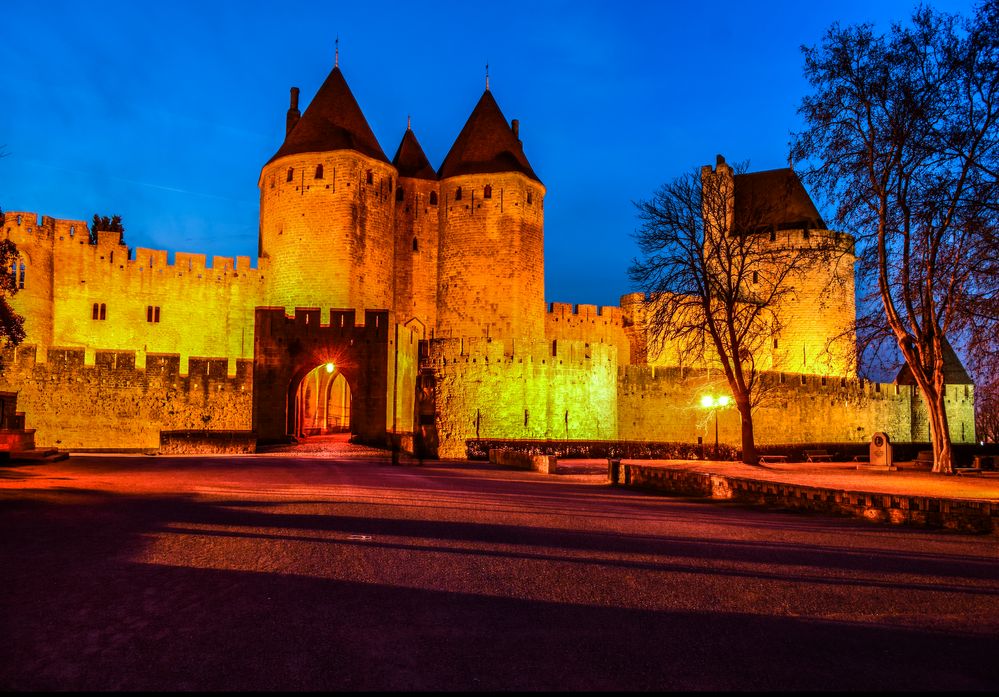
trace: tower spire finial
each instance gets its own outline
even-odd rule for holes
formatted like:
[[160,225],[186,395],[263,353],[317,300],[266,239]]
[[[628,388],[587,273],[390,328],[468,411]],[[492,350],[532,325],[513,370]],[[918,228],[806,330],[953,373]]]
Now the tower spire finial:
[[485,87],[488,92],[489,88],[489,66],[488,61],[485,66]]
[[339,38],[337,34],[335,42],[335,67],[338,67],[339,57]]

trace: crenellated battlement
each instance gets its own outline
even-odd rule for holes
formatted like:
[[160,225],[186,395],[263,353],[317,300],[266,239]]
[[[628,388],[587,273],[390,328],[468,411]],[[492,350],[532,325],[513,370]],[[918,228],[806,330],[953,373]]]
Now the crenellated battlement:
[[582,368],[592,368],[597,364],[617,363],[617,349],[614,345],[567,340],[534,341],[513,339],[507,340],[491,339],[483,337],[434,339],[430,340],[427,358],[428,364],[436,368],[459,364],[484,364],[525,363]]
[[552,302],[548,305],[546,320],[557,322],[584,323],[596,324],[598,322],[619,326],[623,326],[624,317],[622,308],[617,306],[600,306],[585,304],[577,304]]
[[[808,393],[813,395],[860,394],[888,399],[896,396],[909,400],[914,396],[911,386],[888,383],[878,383],[863,379],[784,372],[763,372],[761,376],[759,388],[771,395]],[[660,391],[664,385],[674,386],[679,383],[693,383],[726,385],[724,374],[718,369],[711,370],[700,368],[665,366],[631,365],[618,367],[619,381],[623,389],[634,391],[648,390]]]
[[89,361],[91,352],[81,347],[44,347],[44,361],[38,361],[39,346],[28,344],[5,350],[2,358],[3,364],[10,373],[27,373],[42,371],[52,374],[73,373],[77,371],[97,371],[102,375],[101,380],[115,380],[123,377],[141,381],[150,378],[173,379],[204,379],[242,385],[247,389],[252,385],[252,359],[238,359],[234,360],[234,371],[230,372],[230,359],[225,357],[187,357],[174,353],[145,353],[129,350],[94,350]]
[[137,247],[130,256],[127,245],[122,244],[121,232],[98,230],[96,244],[90,244],[89,226],[83,220],[60,219],[25,211],[9,211],[4,213],[2,226],[5,235],[30,254],[32,246],[43,242],[52,244],[52,253],[62,261],[70,261],[63,255],[77,253],[81,261],[93,256],[93,261],[107,262],[108,268],[131,272],[158,272],[162,275],[178,275],[196,274],[214,279],[221,277],[238,278],[253,272],[264,273],[268,259],[258,259],[254,268],[250,256],[225,257],[213,255],[211,266],[207,262],[207,255],[180,251],[173,253],[174,263],[169,263],[170,251]]
[[[318,308],[296,308],[293,315],[288,315],[283,307],[258,307],[255,311],[255,320],[259,330],[266,334],[270,334],[276,331],[283,333],[290,329],[294,332],[315,333],[319,332],[328,333],[334,337],[348,336],[362,338],[376,338],[384,340],[387,336],[393,320],[393,314],[388,310],[365,310],[361,312],[355,309],[339,309],[335,308],[328,310],[328,322],[323,322],[323,311]],[[359,314],[363,321],[358,321]]]

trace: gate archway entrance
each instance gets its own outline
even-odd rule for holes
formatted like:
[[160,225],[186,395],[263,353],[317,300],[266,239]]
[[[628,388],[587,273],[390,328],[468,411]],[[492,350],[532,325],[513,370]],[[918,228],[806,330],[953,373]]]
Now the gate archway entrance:
[[412,434],[415,408],[415,375],[418,362],[418,335],[412,330],[403,328],[392,321],[390,312],[382,310],[365,310],[363,324],[357,324],[354,310],[330,310],[328,323],[322,323],[320,310],[297,308],[293,317],[285,315],[284,308],[259,308],[255,309],[253,387],[253,426],[259,444],[286,442],[289,437],[315,433],[348,432],[359,442],[378,445],[389,443],[389,435]]
[[290,433],[299,436],[323,435],[351,432],[352,392],[350,385],[343,372],[336,367],[334,363],[330,362],[318,366],[304,376],[289,398]]

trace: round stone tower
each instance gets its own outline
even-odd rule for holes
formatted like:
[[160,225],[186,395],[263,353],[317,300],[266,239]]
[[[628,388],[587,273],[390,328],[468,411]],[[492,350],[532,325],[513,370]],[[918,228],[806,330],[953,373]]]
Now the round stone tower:
[[516,121],[509,125],[487,87],[439,169],[441,225],[438,280],[438,336],[544,339],[544,310],[543,208],[545,189],[525,157]]
[[408,126],[392,162],[399,174],[395,194],[396,211],[395,310],[399,322],[407,323],[415,318],[421,324],[427,338],[436,333],[437,313],[437,274],[440,228],[440,189],[436,172],[430,164],[412,129]]
[[296,307],[384,309],[393,308],[395,168],[388,162],[338,67],[334,68],[302,116],[298,117],[298,89],[293,87],[288,115],[286,138],[280,149],[263,168],[258,184],[261,192],[259,256],[269,259],[267,302],[291,310]]
[[[776,308],[782,327],[766,348],[770,355],[762,357],[761,366],[778,371],[846,377],[856,377],[856,355],[854,275],[855,254],[853,236],[829,230],[796,173],[791,168],[736,174],[720,155],[714,170],[709,166],[702,168],[702,178],[722,177],[723,191],[733,192],[728,196],[727,227],[739,234],[756,235],[770,252],[758,251],[762,270],[768,258],[776,268],[791,259],[795,269],[783,281],[791,290]],[[765,278],[749,278],[750,290],[758,281],[766,287]],[[777,275],[761,270],[759,276]]]

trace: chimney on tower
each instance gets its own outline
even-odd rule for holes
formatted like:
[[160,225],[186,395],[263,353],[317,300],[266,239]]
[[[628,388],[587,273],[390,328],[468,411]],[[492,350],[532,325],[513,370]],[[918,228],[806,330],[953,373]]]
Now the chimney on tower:
[[290,133],[301,117],[301,114],[298,108],[299,88],[297,87],[291,87],[290,94],[290,107],[288,110],[286,120],[286,137]]
[[511,122],[511,126],[513,133],[520,143],[519,132],[519,120],[514,118]]

